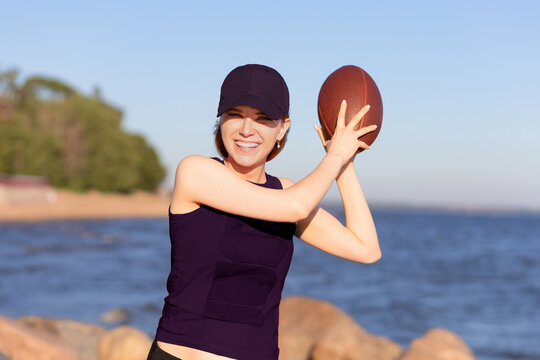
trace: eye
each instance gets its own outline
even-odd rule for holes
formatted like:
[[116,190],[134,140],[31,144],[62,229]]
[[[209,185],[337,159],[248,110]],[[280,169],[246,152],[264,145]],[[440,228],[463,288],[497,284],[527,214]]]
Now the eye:
[[258,119],[261,120],[270,121],[273,119],[268,118],[270,117],[264,116],[260,116]]
[[241,114],[229,112],[228,114],[227,112],[227,116],[232,117],[241,117]]

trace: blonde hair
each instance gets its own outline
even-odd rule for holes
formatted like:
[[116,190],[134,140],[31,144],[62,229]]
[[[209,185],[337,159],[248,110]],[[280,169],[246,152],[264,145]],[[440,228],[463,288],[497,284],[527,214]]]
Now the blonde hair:
[[[224,159],[228,157],[228,153],[225,147],[223,142],[220,124],[220,118],[218,118],[214,128],[215,140],[215,144],[218,152]],[[278,149],[276,141],[276,143],[266,159],[267,162],[271,160],[279,154],[283,149],[287,140],[287,136],[290,129],[290,125],[283,137],[279,142],[280,146]],[[288,115],[283,115],[280,120],[284,120],[288,118]]]

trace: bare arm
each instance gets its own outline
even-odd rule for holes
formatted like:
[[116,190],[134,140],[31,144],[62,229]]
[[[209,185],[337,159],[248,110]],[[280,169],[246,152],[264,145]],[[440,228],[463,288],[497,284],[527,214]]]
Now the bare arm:
[[376,261],[381,258],[381,253],[377,233],[373,219],[358,178],[354,169],[353,162],[351,161],[344,166],[342,171],[336,179],[343,203],[346,217],[346,227],[354,234],[365,250],[365,255],[370,262]]
[[294,186],[285,190],[265,188],[251,183],[240,178],[215,160],[200,155],[192,155],[183,159],[178,165],[173,193],[173,199],[178,198],[188,201],[209,206],[225,212],[271,221],[294,222],[306,217],[310,210],[320,202],[330,187],[342,166],[342,158],[331,155],[325,156],[316,169]]
[[[344,205],[346,217],[346,226],[318,205],[305,219],[298,221],[295,234],[301,240],[329,254],[359,263],[372,263],[380,259],[381,253],[374,224],[360,185],[351,164],[350,168],[346,165],[342,174],[337,180]],[[294,182],[286,178],[280,178],[284,187],[294,186]]]

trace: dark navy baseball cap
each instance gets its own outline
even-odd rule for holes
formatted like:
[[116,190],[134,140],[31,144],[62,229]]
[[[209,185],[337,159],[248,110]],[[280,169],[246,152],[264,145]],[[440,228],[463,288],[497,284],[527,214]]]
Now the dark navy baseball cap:
[[264,65],[254,64],[247,64],[233,69],[227,76],[222,84],[217,116],[219,117],[226,111],[232,107],[242,105],[248,105],[259,109],[273,119],[279,119],[284,115],[289,115],[289,93],[288,88],[282,76],[274,69]]

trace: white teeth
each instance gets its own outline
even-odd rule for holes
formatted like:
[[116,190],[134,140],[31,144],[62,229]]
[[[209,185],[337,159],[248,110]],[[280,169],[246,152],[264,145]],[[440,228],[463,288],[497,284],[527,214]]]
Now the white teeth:
[[245,142],[239,141],[235,141],[236,144],[241,147],[245,147],[252,148],[257,146],[260,144],[254,143]]

